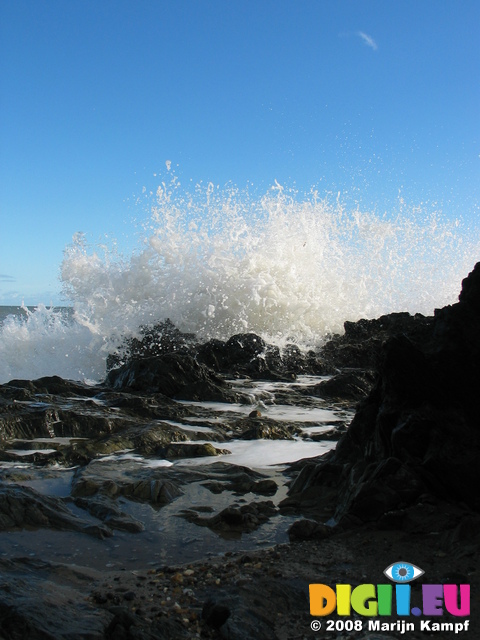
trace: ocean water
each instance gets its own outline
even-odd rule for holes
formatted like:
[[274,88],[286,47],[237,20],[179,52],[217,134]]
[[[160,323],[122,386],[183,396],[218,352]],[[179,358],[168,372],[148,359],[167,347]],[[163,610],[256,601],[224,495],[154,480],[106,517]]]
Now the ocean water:
[[321,344],[330,333],[342,332],[344,321],[375,317],[393,311],[430,314],[437,308],[456,302],[463,279],[473,267],[480,254],[480,234],[456,219],[452,221],[428,206],[410,206],[400,199],[396,210],[383,213],[362,210],[359,206],[347,207],[339,197],[322,198],[315,192],[303,197],[277,186],[260,198],[247,192],[210,186],[187,193],[174,180],[170,185],[162,184],[152,198],[150,215],[140,228],[140,241],[130,255],[120,255],[113,246],[89,246],[80,233],[66,249],[61,269],[62,289],[71,302],[71,310],[40,306],[35,309],[0,309],[0,381],[57,374],[70,379],[97,381],[104,377],[107,353],[119,348],[125,337],[138,334],[139,328],[169,318],[180,330],[195,333],[200,341],[213,337],[225,339],[238,332],[252,331],[281,346],[292,341],[307,348]]

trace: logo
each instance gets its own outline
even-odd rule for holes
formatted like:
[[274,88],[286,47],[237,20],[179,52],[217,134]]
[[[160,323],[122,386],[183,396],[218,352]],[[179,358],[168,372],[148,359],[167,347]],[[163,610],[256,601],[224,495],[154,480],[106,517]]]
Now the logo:
[[397,583],[408,583],[424,574],[424,571],[412,564],[405,562],[396,562],[385,569],[383,573],[389,579]]
[[[412,606],[412,582],[426,573],[420,568],[408,562],[398,561],[388,566],[383,573],[391,582],[383,584],[362,584],[352,588],[351,584],[338,584],[333,587],[323,584],[309,584],[311,616],[323,618],[332,614],[348,617],[354,614],[371,618],[393,616],[411,616],[438,617],[447,613],[456,617],[465,617],[470,615],[470,584],[421,584],[421,593],[414,593],[416,599],[421,606]],[[453,630],[457,633],[468,629],[469,620],[457,623],[440,623],[429,620],[421,620],[420,631]],[[414,630],[415,626],[413,622],[399,621],[388,623],[370,620],[368,630]],[[317,620],[312,622],[312,629],[317,630],[321,628],[321,623]],[[358,629],[361,623],[356,619],[354,628]],[[340,621],[327,621],[336,627]]]

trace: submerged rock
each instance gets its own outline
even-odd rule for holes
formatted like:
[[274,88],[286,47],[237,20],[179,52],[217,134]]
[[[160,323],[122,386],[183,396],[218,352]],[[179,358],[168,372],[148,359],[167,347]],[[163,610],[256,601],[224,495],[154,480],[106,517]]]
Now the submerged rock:
[[243,533],[251,532],[277,513],[277,510],[272,501],[262,501],[240,506],[231,506],[224,509],[217,515],[210,517],[204,517],[193,511],[187,511],[180,514],[184,518],[193,523],[200,526],[206,526],[220,535],[228,537],[235,537],[239,536]]
[[105,525],[112,529],[124,530],[133,533],[142,532],[145,528],[144,524],[128,514],[122,512],[117,503],[113,500],[106,496],[97,495],[93,498],[82,498],[78,497],[74,501],[77,506],[88,511],[93,516],[103,521]]
[[146,468],[134,460],[125,462],[121,466],[114,460],[109,461],[94,461],[85,467],[77,471],[72,482],[71,494],[76,498],[80,497],[105,496],[112,498],[123,496],[132,500],[146,502],[154,506],[161,506],[171,502],[184,493],[180,487],[181,481],[178,476],[174,479],[165,468],[155,469]]

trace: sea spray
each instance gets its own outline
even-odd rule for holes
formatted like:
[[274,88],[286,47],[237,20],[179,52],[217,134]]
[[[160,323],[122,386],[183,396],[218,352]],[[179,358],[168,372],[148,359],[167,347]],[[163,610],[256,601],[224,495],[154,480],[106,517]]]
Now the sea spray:
[[409,207],[399,198],[397,210],[383,214],[346,207],[339,198],[323,198],[315,191],[303,198],[277,184],[263,197],[255,197],[233,188],[200,187],[192,194],[184,192],[174,178],[170,185],[162,184],[156,194],[138,246],[130,256],[122,256],[109,246],[91,247],[79,233],[65,251],[61,271],[64,290],[75,308],[72,322],[43,307],[23,320],[9,320],[0,330],[0,382],[15,377],[28,378],[56,374],[69,378],[98,380],[104,376],[106,355],[127,337],[138,333],[139,327],[169,318],[180,330],[196,334],[200,341],[213,337],[225,339],[238,332],[252,331],[280,345],[293,340],[301,346],[316,346],[329,334],[342,331],[343,321],[374,317],[397,310],[431,314],[436,307],[455,302],[464,276],[471,270],[479,255],[480,241],[458,221],[452,221],[425,206]]
[[58,310],[40,305],[34,310],[24,308],[24,314],[20,317],[12,315],[6,318],[0,328],[0,384],[13,379],[33,379],[47,375],[59,375],[66,378],[81,380],[94,380],[101,377],[100,371],[104,368],[104,356],[96,350],[100,341],[85,326],[72,320],[71,316],[63,310]]

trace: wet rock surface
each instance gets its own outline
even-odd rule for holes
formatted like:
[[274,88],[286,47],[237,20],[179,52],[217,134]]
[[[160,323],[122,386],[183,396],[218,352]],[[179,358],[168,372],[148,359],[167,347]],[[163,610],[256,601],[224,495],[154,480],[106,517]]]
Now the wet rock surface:
[[209,517],[201,516],[193,511],[189,511],[179,514],[189,521],[201,526],[205,526],[225,537],[234,537],[244,533],[253,531],[272,516],[276,514],[277,510],[272,501],[260,501],[238,507],[236,506],[228,507],[215,516]]
[[[200,345],[168,323],[144,331],[123,353],[113,354],[105,383],[93,386],[50,377],[32,381],[14,380],[0,387],[0,632],[1,640],[65,638],[259,638],[347,638],[344,631],[313,633],[310,628],[308,584],[385,583],[384,568],[401,558],[421,567],[429,584],[468,583],[478,595],[478,547],[480,540],[480,451],[478,390],[480,386],[480,268],[478,264],[462,285],[459,303],[435,312],[435,318],[398,314],[346,324],[344,336],[335,336],[316,352],[303,353],[293,344],[282,351],[252,334],[240,334],[225,342],[215,341]],[[250,447],[267,453],[265,446],[304,447],[293,463],[271,468],[265,460],[257,466],[244,464]],[[62,545],[72,549],[72,562],[55,560]],[[472,600],[471,638],[478,634],[476,600]],[[365,623],[355,638],[373,638]],[[404,637],[396,629],[377,637]],[[165,555],[171,546],[176,548],[176,557]],[[416,629],[409,638],[425,637]]]
[[61,499],[48,496],[43,496],[31,488],[12,485],[2,485],[0,487],[0,530],[9,530],[27,527],[44,527],[81,532],[102,538],[112,534],[106,527],[91,524],[79,518],[75,518],[67,508]]

